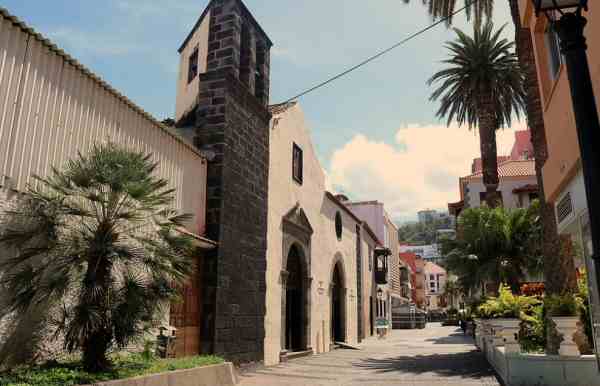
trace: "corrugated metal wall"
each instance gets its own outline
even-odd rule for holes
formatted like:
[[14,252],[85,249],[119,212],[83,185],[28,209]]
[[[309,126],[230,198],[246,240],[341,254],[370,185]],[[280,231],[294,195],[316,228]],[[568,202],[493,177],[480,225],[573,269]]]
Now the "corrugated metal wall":
[[0,8],[0,186],[24,191],[28,183],[36,183],[31,175],[47,175],[53,166],[61,167],[68,159],[76,157],[78,151],[85,153],[96,143],[109,141],[152,154],[159,163],[159,175],[169,180],[177,191],[176,208],[195,215],[193,232],[202,234],[204,230],[204,213],[206,181],[206,164],[203,159],[194,149],[116,91],[50,42]]

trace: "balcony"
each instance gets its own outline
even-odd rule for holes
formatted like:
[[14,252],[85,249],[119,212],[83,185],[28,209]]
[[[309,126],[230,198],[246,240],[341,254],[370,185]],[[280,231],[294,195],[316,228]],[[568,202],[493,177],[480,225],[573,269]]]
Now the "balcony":
[[386,248],[377,248],[374,253],[375,267],[375,282],[380,285],[388,284],[388,258],[391,254],[390,249]]
[[376,268],[375,273],[375,280],[376,284],[383,285],[387,284],[388,283],[387,276],[387,270],[377,270]]
[[405,298],[411,298],[411,294],[410,287],[407,285],[402,285],[401,290],[401,296]]
[[409,272],[407,268],[400,268],[400,281],[401,283],[405,283],[409,281],[410,279],[410,277]]

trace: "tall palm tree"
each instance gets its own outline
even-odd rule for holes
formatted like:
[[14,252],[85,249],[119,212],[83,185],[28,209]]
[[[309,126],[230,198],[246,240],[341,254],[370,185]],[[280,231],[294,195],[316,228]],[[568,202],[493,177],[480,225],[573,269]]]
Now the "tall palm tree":
[[61,339],[69,352],[83,352],[83,366],[90,372],[104,371],[111,366],[107,352],[112,348],[124,348],[136,340],[148,329],[158,325],[164,312],[193,267],[190,258],[191,239],[178,230],[190,216],[179,215],[172,208],[174,191],[167,188],[168,182],[153,175],[158,166],[147,155],[122,149],[110,144],[93,148],[89,155],[80,155],[60,170],[55,169],[49,178],[38,178],[40,187],[31,187],[15,209],[5,213],[0,233],[0,246],[10,254],[0,256],[0,324],[8,320],[9,330],[0,347],[0,365],[6,365],[26,359],[28,354],[34,355],[37,345],[49,339]]
[[511,126],[513,116],[519,117],[525,106],[524,80],[515,54],[512,50],[514,43],[500,37],[504,27],[494,32],[492,23],[488,23],[482,26],[475,26],[473,38],[456,28],[457,40],[446,43],[446,47],[450,52],[450,58],[442,62],[449,66],[432,76],[428,83],[439,85],[431,95],[430,100],[440,100],[440,107],[437,113],[438,117],[447,119],[448,126],[455,119],[459,125],[468,124],[470,130],[478,126],[483,170],[483,181],[486,187],[486,201],[491,208],[497,206],[497,189],[499,184],[496,141],[496,132],[499,128]]
[[[535,166],[540,196],[540,214],[543,225],[543,236],[542,245],[545,262],[544,274],[547,293],[559,294],[575,290],[575,268],[571,257],[558,255],[556,251],[561,250],[561,242],[558,236],[554,207],[546,201],[542,174],[542,170],[548,158],[548,151],[540,92],[538,80],[531,32],[529,28],[522,26],[519,11],[518,0],[502,0],[509,3],[515,28],[515,39],[518,57],[525,80],[526,102],[526,113],[532,139],[535,161]],[[491,20],[495,0],[464,0],[468,20],[473,18],[476,25],[481,24],[484,19]],[[436,19],[441,18],[447,18],[447,25],[451,25],[453,21],[451,16],[456,10],[457,0],[422,0],[428,7],[429,14]],[[406,4],[411,0],[404,0]]]

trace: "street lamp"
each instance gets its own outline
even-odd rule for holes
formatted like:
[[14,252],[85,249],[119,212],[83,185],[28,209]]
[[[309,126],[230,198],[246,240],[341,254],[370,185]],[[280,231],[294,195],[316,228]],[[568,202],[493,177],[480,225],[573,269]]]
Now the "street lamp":
[[553,12],[558,10],[569,9],[575,9],[581,7],[587,10],[587,0],[533,0],[536,11],[536,15],[539,15],[540,12]]
[[[600,126],[586,52],[587,46],[584,31],[587,21],[582,15],[582,11],[588,8],[588,0],[532,0],[535,7],[536,14],[543,12],[553,25],[558,34],[562,53],[564,54],[572,99],[581,156],[589,215],[593,251],[592,256],[595,264],[596,282],[600,287]],[[557,15],[561,17],[556,20]]]

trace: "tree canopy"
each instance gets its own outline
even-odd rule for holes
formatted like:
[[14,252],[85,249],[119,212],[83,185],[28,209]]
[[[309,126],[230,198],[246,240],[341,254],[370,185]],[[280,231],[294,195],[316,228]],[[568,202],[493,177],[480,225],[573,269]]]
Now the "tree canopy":
[[480,289],[484,283],[491,283],[495,289],[501,283],[506,283],[516,291],[528,274],[536,274],[540,272],[542,267],[541,246],[541,224],[539,214],[539,206],[536,201],[530,208],[509,210],[501,207],[493,209],[488,207],[474,208],[465,210],[459,218],[459,236],[454,240],[447,240],[442,243],[442,253],[445,257],[448,270],[458,277],[458,282],[465,293]]
[[85,369],[92,372],[104,370],[111,366],[106,353],[113,348],[123,348],[134,342],[147,330],[160,324],[164,312],[192,270],[190,237],[177,231],[191,217],[172,210],[174,191],[168,188],[168,181],[154,176],[158,166],[149,155],[130,151],[109,144],[92,148],[90,153],[69,161],[62,169],[54,169],[48,178],[37,178],[40,183],[31,187],[14,209],[3,215],[0,230],[0,245],[5,253],[0,256],[0,322],[8,323],[8,332],[0,344],[0,364],[15,364],[34,358],[43,342],[49,340],[64,341],[64,348],[69,352],[82,352]]

